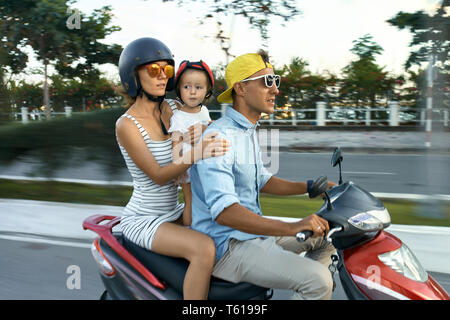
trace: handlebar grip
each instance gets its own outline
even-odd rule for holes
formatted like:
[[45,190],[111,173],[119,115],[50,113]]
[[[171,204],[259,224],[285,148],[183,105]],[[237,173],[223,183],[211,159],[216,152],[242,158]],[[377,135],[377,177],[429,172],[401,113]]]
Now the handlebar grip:
[[307,239],[313,235],[313,232],[309,230],[305,230],[307,231],[300,232],[296,234],[296,238],[298,242],[302,242],[307,240]]

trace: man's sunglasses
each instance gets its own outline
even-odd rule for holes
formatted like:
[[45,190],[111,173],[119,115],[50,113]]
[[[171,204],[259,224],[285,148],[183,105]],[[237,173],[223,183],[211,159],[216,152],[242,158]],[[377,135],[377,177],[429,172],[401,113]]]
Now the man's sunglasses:
[[174,73],[174,67],[171,65],[160,66],[160,65],[154,63],[150,63],[152,64],[148,64],[143,66],[141,66],[146,68],[148,73],[150,76],[150,77],[154,78],[160,75],[161,71],[163,71],[167,78],[169,78],[173,77]]
[[281,77],[278,75],[269,74],[265,74],[265,75],[245,79],[240,82],[244,82],[252,80],[256,80],[262,78],[264,78],[264,80],[266,87],[272,87],[275,82],[276,87],[279,88],[281,80]]

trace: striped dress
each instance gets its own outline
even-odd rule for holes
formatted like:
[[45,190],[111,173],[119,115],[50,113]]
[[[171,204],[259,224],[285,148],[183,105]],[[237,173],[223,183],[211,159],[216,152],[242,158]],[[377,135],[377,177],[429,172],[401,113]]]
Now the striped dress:
[[[120,229],[125,237],[136,244],[151,251],[152,241],[157,230],[160,225],[165,222],[173,221],[179,218],[183,212],[184,204],[178,202],[178,189],[173,180],[163,185],[159,185],[152,181],[133,161],[129,156],[126,150],[117,140],[120,149],[133,180],[133,193],[128,203],[124,209],[120,224]],[[132,115],[125,114],[121,117],[126,117],[130,119],[135,123],[142,135],[147,147],[161,167],[168,165],[172,162],[172,142],[171,138],[163,141],[152,141],[146,131]],[[174,111],[176,108],[174,101],[166,100]]]

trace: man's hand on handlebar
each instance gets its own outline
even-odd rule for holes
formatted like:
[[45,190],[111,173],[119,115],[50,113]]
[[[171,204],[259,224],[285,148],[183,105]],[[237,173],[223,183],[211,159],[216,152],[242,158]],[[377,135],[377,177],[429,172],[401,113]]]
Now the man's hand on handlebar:
[[304,231],[309,230],[313,232],[312,238],[313,237],[323,237],[327,235],[329,231],[329,227],[328,222],[324,219],[315,214],[313,214],[309,216],[301,220],[301,221],[296,222],[295,221],[296,227],[295,235],[296,233]]

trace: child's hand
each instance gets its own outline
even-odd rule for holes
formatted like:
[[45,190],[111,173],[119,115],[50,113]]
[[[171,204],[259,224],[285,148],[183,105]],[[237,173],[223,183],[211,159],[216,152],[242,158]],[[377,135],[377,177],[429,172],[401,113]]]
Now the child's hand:
[[186,183],[189,177],[189,174],[186,172],[185,171],[182,175],[178,176],[175,180],[175,184],[177,185],[181,185]]

